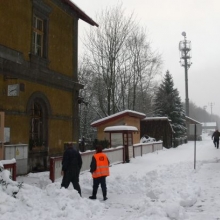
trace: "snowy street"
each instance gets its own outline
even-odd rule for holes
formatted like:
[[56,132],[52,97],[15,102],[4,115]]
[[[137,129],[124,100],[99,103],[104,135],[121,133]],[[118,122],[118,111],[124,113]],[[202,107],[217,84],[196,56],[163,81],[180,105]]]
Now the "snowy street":
[[1,186],[0,191],[0,220],[9,220],[20,219],[24,220],[53,219],[57,220],[72,219],[76,220],[80,219],[113,220],[132,220],[136,219],[141,220],[145,219],[150,220],[166,220],[171,219],[182,220],[186,219],[197,220],[215,220],[220,219],[220,149],[216,149],[213,144],[210,136],[204,136],[202,141],[196,143],[197,157],[196,168],[194,171],[194,142],[191,141],[176,148],[166,149],[139,157],[132,159],[130,163],[114,165],[110,168],[111,175],[107,178],[108,198],[107,202],[102,200],[101,188],[99,188],[97,200],[93,201],[88,199],[92,191],[92,180],[90,172],[85,172],[80,175],[80,183],[82,190],[82,198],[80,198],[77,192],[73,190],[72,186],[67,189],[60,189],[60,180],[55,183],[50,183],[48,172],[31,174],[27,177],[18,177],[17,181],[24,181],[24,185],[15,198],[9,195],[9,191],[5,192]]

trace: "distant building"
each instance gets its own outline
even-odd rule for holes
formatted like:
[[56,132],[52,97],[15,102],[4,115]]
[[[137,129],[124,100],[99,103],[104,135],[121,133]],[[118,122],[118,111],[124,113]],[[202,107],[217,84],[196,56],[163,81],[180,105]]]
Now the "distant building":
[[214,130],[218,128],[218,127],[216,122],[203,122],[202,125],[202,129],[207,130]]
[[188,130],[187,131],[187,136],[188,140],[195,140],[195,124],[196,126],[196,140],[202,140],[202,123],[197,121],[197,120],[191,118],[187,116],[185,116],[186,120],[186,126]]
[[209,133],[207,134],[211,136],[216,129],[218,129],[218,126],[216,122],[206,122],[202,123],[202,126],[203,132],[207,133]]

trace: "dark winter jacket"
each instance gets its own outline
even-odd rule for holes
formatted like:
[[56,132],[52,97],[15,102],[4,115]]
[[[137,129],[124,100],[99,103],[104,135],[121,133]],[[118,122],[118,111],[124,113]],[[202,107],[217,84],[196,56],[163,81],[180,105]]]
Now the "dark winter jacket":
[[67,148],[65,152],[64,153],[62,163],[62,171],[77,171],[79,172],[82,166],[82,159],[80,153],[71,147],[72,148]]
[[220,132],[217,130],[213,133],[212,138],[214,137],[215,140],[219,140],[220,134]]

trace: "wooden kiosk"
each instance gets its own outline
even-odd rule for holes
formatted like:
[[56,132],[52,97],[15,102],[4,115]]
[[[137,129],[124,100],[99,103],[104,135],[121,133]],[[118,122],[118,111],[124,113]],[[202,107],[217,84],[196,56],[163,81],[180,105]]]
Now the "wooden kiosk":
[[109,133],[109,137],[110,147],[124,146],[124,162],[129,162],[131,157],[133,157],[133,132],[137,132],[139,130],[135,127],[133,126],[129,126],[121,125],[119,126],[114,126],[106,127],[104,130],[105,133]]

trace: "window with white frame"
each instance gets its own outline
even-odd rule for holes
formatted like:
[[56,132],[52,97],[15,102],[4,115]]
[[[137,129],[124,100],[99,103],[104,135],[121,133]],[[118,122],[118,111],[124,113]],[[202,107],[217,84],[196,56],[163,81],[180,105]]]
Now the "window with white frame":
[[48,53],[48,46],[49,26],[49,16],[52,10],[43,0],[31,0],[33,4],[33,8],[32,27],[32,41],[31,56],[31,62],[38,62],[42,65],[47,65]]
[[34,55],[36,55],[41,57],[43,56],[44,44],[44,21],[38,17],[34,15],[33,20],[33,39],[32,48]]

